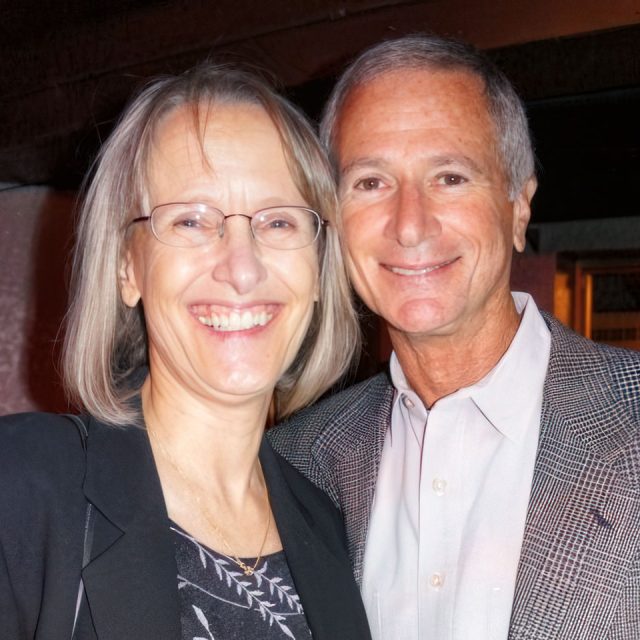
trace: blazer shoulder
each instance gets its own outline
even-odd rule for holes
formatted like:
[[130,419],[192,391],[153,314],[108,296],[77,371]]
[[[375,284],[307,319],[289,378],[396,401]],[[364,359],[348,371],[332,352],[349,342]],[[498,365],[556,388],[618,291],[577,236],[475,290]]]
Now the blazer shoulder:
[[393,387],[386,372],[382,372],[353,386],[329,396],[291,416],[268,432],[268,438],[278,451],[294,448],[309,448],[318,437],[337,430],[347,439],[353,438],[363,423],[370,425],[371,421],[380,420],[387,420],[393,396]]
[[619,402],[625,405],[636,421],[640,421],[640,352],[594,342],[570,330],[551,317],[545,316],[551,331],[552,345],[549,369],[554,392],[570,392],[575,397],[582,395],[588,405],[599,400],[598,398],[606,399],[606,403]]
[[[76,424],[69,418],[64,415],[40,412],[28,412],[8,415],[0,417],[0,443],[13,446],[17,450],[23,449],[37,455],[44,450],[62,450],[71,445],[83,444]],[[3,445],[0,452],[6,450]]]
[[32,488],[39,487],[44,490],[48,488],[62,490],[71,484],[79,486],[84,475],[85,457],[82,441],[77,426],[69,419],[61,415],[34,412],[11,415],[0,417],[0,485],[10,492],[18,486],[27,484]]
[[325,492],[317,487],[279,453],[271,447],[272,452],[284,479],[292,493],[296,496],[304,512],[313,514],[315,519],[318,515],[322,521],[330,522],[332,526],[336,526],[338,531],[342,532],[342,519],[339,511]]
[[640,437],[640,352],[603,345],[596,345],[607,369],[611,382],[611,387],[627,408],[633,417],[638,429],[638,433]]

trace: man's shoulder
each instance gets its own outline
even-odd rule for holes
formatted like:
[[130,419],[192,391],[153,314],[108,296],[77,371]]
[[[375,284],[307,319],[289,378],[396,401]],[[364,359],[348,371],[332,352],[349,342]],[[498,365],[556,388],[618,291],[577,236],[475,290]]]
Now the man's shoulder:
[[600,376],[610,378],[622,387],[639,390],[640,384],[640,351],[617,347],[592,341],[574,332],[563,325],[557,320],[545,314],[545,318],[550,329],[552,341],[552,349],[550,367],[563,368],[572,372],[575,376],[592,378]]
[[[546,320],[551,332],[551,352],[545,390],[545,396],[557,412],[583,424],[586,428],[590,425],[599,429],[599,438],[604,433],[616,433],[610,443],[615,449],[617,440],[636,441],[640,436],[640,352],[594,342],[573,332],[554,319],[546,316]],[[603,424],[609,424],[609,431],[601,429]]]
[[393,389],[387,373],[383,372],[329,396],[314,404],[298,412],[277,426],[275,430],[306,430],[310,429],[318,433],[335,424],[353,420],[364,414],[370,417],[378,414],[387,408],[393,395]]
[[305,511],[328,521],[341,523],[338,516],[339,512],[324,491],[320,489],[314,484],[271,446],[269,455],[273,455],[273,459],[277,464],[278,468],[290,491],[297,497],[301,509]]
[[389,423],[394,390],[387,373],[383,372],[330,396],[298,412],[269,431],[267,435],[275,449],[290,459],[289,451],[309,451],[321,440],[327,449],[338,442],[341,450],[349,443],[355,444],[363,438],[369,438],[374,427]]

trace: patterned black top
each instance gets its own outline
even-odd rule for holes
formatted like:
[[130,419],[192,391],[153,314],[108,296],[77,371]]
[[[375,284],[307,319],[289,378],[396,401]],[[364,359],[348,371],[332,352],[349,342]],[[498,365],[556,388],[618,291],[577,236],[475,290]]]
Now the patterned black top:
[[[182,640],[281,640],[288,638],[295,640],[310,640],[311,634],[283,551],[267,555],[261,560],[253,575],[246,576],[240,567],[229,557],[205,547],[173,522],[171,528],[174,535],[178,573],[178,587],[180,596]],[[241,558],[250,568],[255,563],[255,559]]]

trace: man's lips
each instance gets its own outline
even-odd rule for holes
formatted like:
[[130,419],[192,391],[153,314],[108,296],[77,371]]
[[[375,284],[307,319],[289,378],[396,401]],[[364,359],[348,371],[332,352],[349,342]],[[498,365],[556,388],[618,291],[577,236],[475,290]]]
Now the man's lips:
[[404,276],[418,276],[425,275],[443,268],[452,264],[458,260],[458,258],[444,261],[443,262],[426,266],[400,266],[389,264],[383,264],[382,266],[389,271],[397,275]]

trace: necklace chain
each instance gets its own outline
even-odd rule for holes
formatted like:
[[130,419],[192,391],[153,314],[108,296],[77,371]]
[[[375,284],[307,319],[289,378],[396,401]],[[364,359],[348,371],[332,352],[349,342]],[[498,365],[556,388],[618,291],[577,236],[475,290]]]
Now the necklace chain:
[[229,558],[240,567],[246,576],[250,576],[254,574],[263,554],[270,528],[271,520],[271,511],[268,492],[265,487],[268,514],[265,533],[257,556],[253,565],[248,565],[233,552],[221,529],[217,526],[210,514],[208,509],[202,504],[201,498],[194,489],[192,482],[182,468],[168,451],[159,436],[154,432],[147,428],[148,436],[155,441],[164,457],[175,470],[182,479],[193,502],[195,502],[199,511],[204,517],[209,527],[222,542]]

